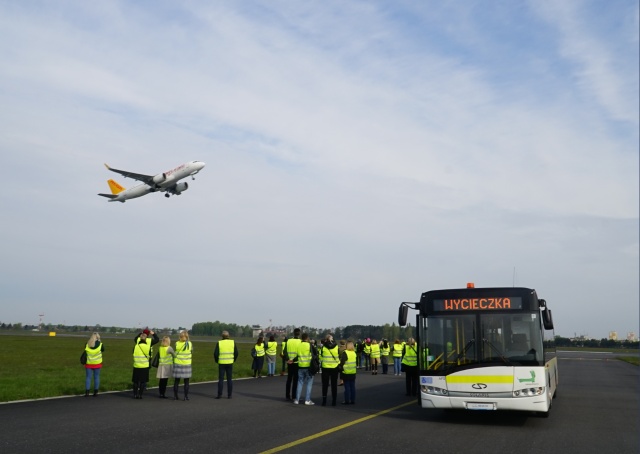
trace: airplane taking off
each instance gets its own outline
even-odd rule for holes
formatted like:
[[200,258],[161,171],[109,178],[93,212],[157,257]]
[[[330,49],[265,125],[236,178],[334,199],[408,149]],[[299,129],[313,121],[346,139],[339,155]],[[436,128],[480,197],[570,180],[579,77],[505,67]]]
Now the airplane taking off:
[[205,167],[205,163],[200,161],[192,161],[181,165],[173,169],[156,175],[148,175],[135,173],[112,168],[105,163],[106,168],[111,171],[121,174],[126,178],[131,178],[142,182],[142,184],[126,189],[112,179],[107,180],[112,193],[110,194],[99,193],[98,195],[108,198],[110,202],[120,202],[124,203],[127,200],[143,196],[151,192],[166,192],[165,197],[169,198],[171,194],[178,195],[187,190],[189,186],[187,182],[180,182],[178,181],[189,176],[195,181],[195,175]]

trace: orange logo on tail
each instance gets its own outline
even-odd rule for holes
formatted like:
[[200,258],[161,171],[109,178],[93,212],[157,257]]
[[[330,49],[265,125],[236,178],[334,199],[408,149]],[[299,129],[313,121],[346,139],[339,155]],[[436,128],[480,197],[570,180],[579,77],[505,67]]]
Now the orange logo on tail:
[[112,192],[115,196],[126,189],[123,187],[113,179],[111,179],[107,181]]

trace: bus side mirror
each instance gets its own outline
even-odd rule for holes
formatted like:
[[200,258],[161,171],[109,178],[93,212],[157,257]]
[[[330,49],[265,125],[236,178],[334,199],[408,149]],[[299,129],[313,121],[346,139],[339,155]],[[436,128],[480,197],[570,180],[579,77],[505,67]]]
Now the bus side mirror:
[[400,327],[402,327],[406,326],[407,322],[408,310],[408,306],[404,304],[402,304],[399,309],[398,318],[398,323]]
[[551,311],[547,308],[545,308],[542,312],[542,316],[543,324],[545,329],[548,330],[554,329],[552,315]]

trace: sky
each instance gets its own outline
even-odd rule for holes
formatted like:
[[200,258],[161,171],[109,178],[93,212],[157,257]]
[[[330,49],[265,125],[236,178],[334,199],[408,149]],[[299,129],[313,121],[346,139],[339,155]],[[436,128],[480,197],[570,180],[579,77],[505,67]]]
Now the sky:
[[[534,288],[552,309],[557,335],[602,338],[617,330],[619,338],[639,330],[639,9],[637,1],[344,1],[303,2],[95,1],[0,1],[0,159],[4,189],[0,194],[0,322],[38,324],[41,313],[45,323],[114,326],[190,327],[193,323],[219,320],[227,323],[328,328],[357,324],[376,325],[396,322],[401,301],[418,301],[424,291],[449,288],[518,286]],[[207,164],[181,196],[150,195],[121,204],[97,196],[112,177],[127,188],[137,183],[107,171],[104,165],[154,176],[193,159]]]

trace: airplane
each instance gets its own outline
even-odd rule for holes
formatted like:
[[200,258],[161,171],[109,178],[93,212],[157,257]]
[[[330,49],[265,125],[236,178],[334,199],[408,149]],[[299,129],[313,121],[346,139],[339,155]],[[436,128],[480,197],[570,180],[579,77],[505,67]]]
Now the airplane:
[[142,184],[126,189],[113,179],[107,180],[112,193],[111,194],[99,193],[98,195],[108,198],[110,202],[124,202],[129,199],[140,197],[152,192],[166,192],[165,197],[169,198],[171,194],[178,195],[187,190],[189,186],[187,182],[180,182],[178,181],[189,176],[195,181],[195,175],[205,167],[205,163],[201,161],[190,161],[179,166],[171,170],[155,175],[146,175],[112,168],[105,163],[106,168],[111,171],[121,174],[126,178],[131,178],[142,182]]

